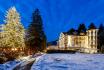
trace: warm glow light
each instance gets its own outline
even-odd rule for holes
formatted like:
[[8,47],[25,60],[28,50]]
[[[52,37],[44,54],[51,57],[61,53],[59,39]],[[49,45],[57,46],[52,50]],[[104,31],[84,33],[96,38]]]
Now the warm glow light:
[[14,51],[17,51],[17,48],[13,48],[10,50]]
[[14,51],[14,48],[10,49],[13,51]]
[[18,48],[13,49],[16,51],[17,49]]

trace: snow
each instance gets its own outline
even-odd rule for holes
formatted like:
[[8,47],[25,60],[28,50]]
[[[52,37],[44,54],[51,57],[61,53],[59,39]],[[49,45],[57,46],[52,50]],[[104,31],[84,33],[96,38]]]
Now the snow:
[[104,70],[104,54],[85,54],[77,53],[75,54],[47,54],[43,56],[40,58],[39,59],[36,63],[35,61],[32,67],[31,70]]
[[15,66],[16,65],[21,62],[16,60],[15,60],[13,61],[9,61],[3,64],[0,64],[0,70],[12,70]]
[[58,53],[60,54],[56,53],[58,54],[44,54],[40,56],[35,56],[37,55],[32,56],[28,56],[21,58],[18,60],[6,62],[5,64],[0,64],[0,70],[14,70],[12,69],[19,65],[23,66],[22,67],[29,63],[30,62],[35,60],[34,64],[32,65],[31,70],[104,70],[104,54],[84,54],[80,53],[72,54],[64,54]]
[[32,61],[36,61],[36,62],[40,59],[43,54],[42,53],[40,54],[41,53],[33,55],[21,57],[18,59],[13,61],[9,61],[3,64],[0,64],[0,70],[12,70],[19,65],[21,66],[21,70],[22,70],[23,67],[28,64],[32,62]]
[[17,66],[21,64],[22,64],[22,67],[24,63],[24,65],[28,64],[25,62],[28,62],[34,59],[31,59],[31,56],[24,56],[26,57],[22,57],[18,59],[13,61],[9,61],[3,64],[0,64],[0,70],[12,70]]
[[43,55],[36,57],[36,59],[34,63],[31,68],[31,70],[32,70],[36,69],[34,67],[37,62],[40,61],[41,58],[47,54],[43,54]]
[[32,58],[26,61],[21,64],[22,67],[28,64],[33,61],[35,61],[35,58]]

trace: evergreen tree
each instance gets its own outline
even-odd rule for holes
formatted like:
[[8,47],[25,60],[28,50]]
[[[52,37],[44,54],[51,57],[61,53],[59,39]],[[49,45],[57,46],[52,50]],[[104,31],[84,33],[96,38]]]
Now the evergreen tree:
[[104,28],[103,24],[100,24],[98,34],[98,48],[101,52],[102,47],[103,49],[104,43]]
[[[98,48],[101,52],[104,52],[104,35],[104,31],[100,33],[99,38],[99,44]],[[102,51],[102,50],[103,50],[103,51]]]
[[75,31],[74,27],[73,29],[72,27],[67,33],[71,35],[73,35]]
[[33,11],[32,20],[31,24],[30,24],[28,29],[27,32],[27,38],[26,36],[27,40],[27,46],[28,46],[33,49],[35,49],[35,51],[43,51],[41,50],[45,49],[46,45],[46,37],[43,30],[43,26],[42,22],[43,24],[42,19],[40,13],[38,9],[36,9],[34,13]]
[[4,37],[3,39],[4,32],[3,34],[3,27],[5,26],[1,25],[0,26],[0,47],[3,47],[4,45],[4,39],[3,41]]
[[104,27],[103,24],[100,24],[98,34],[99,34],[104,31]]
[[83,23],[79,25],[78,30],[78,34],[82,33],[80,32],[86,33],[86,27],[84,23]]
[[89,29],[96,29],[96,25],[95,27],[94,23],[91,23],[88,28]]
[[4,42],[5,42],[5,46],[8,47],[24,47],[25,46],[24,39],[24,28],[21,23],[20,20],[20,16],[18,12],[16,11],[15,7],[11,7],[13,8],[10,8],[7,12],[5,23],[6,23],[4,27],[4,32],[5,36],[4,34],[5,37]]

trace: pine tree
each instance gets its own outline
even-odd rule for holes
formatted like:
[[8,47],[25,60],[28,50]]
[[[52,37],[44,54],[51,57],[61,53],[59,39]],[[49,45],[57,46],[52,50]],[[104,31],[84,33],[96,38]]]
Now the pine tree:
[[96,29],[96,25],[95,27],[94,23],[91,23],[88,28],[89,29]]
[[67,33],[71,35],[73,35],[75,31],[74,27],[73,29],[72,27]]
[[3,35],[4,37],[3,30],[4,25],[0,25],[0,47],[3,47],[4,45],[4,40]]
[[38,9],[37,9],[33,12],[32,17],[32,21],[30,25],[29,26],[28,31],[27,29],[27,34],[26,39],[27,37],[27,43],[29,47],[35,49],[35,51],[43,51],[41,50],[45,49],[46,45],[46,37],[43,30],[43,26],[42,22],[43,24],[42,19],[40,13]]
[[24,33],[24,28],[21,23],[20,20],[20,16],[18,12],[16,11],[15,7],[11,7],[7,12],[5,23],[6,23],[4,27],[5,41],[6,48],[7,47],[24,47],[25,45],[24,41],[24,37],[25,31]]
[[100,24],[98,34],[98,48],[101,52],[102,47],[103,49],[104,43],[104,28],[103,24]]
[[82,33],[80,32],[86,33],[86,27],[84,23],[82,24],[80,24],[78,28],[78,34]]
[[104,27],[103,24],[100,24],[98,34],[99,34],[104,31]]

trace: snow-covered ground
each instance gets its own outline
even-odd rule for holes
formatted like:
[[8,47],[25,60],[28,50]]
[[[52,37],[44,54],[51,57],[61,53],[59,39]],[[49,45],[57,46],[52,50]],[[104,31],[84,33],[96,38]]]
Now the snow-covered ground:
[[39,59],[38,61],[34,63],[31,69],[32,70],[104,70],[104,54],[85,54],[77,53],[75,54],[47,54],[40,58]]
[[40,60],[38,59],[42,57],[40,56],[44,54],[40,53],[42,54],[38,53],[40,54],[33,55],[22,57],[21,56],[18,60],[10,61],[9,61],[3,64],[0,64],[0,70],[12,70],[18,66],[19,64],[21,66],[21,70],[23,70],[24,66],[25,66],[31,62],[34,61],[38,62],[36,61]]
[[30,60],[30,59],[33,60],[35,60],[31,58],[33,57],[29,56],[24,56],[26,57],[22,57],[17,60],[11,61],[9,61],[3,64],[0,64],[0,70],[12,70],[17,66],[21,64],[23,65],[24,63],[24,65],[28,63]]
[[20,63],[20,61],[15,61],[17,60],[13,61],[9,61],[3,64],[0,64],[0,70],[10,70],[14,67],[15,67],[16,64]]

